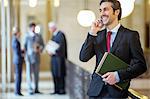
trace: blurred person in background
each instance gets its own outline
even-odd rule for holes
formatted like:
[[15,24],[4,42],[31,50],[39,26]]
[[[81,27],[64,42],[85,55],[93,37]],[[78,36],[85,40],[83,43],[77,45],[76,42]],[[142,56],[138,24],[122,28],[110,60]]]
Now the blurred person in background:
[[48,26],[49,30],[52,34],[52,38],[51,40],[55,42],[59,45],[59,48],[57,49],[53,52],[48,52],[48,53],[51,57],[51,68],[54,84],[54,93],[50,93],[53,94],[66,94],[65,86],[66,82],[65,84],[66,70],[66,61],[65,61],[67,58],[67,46],[65,34],[62,31],[58,30],[56,24],[53,22],[49,22]]
[[[28,89],[28,93],[31,95],[35,93],[40,94],[38,85],[39,81],[39,74],[40,58],[40,54],[42,53],[44,46],[44,44],[43,39],[41,35],[35,32],[35,30],[36,24],[32,22],[32,23],[29,24],[29,30],[25,37],[25,41],[24,45],[26,54],[26,67],[27,79]],[[33,81],[32,78],[32,72],[34,76],[34,88],[33,90],[32,81]]]
[[21,88],[22,74],[22,70],[23,58],[23,54],[21,49],[21,45],[19,40],[20,36],[20,33],[19,28],[15,27],[14,27],[12,31],[13,33],[12,42],[13,56],[13,63],[15,66],[15,94],[20,96],[24,96],[23,95],[21,92]]

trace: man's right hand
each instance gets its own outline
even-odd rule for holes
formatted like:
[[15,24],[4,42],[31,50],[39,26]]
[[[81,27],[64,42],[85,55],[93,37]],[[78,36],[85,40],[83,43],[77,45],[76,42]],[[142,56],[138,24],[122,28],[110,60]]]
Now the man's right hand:
[[51,56],[55,54],[49,51],[46,51],[50,57]]
[[92,23],[90,32],[94,35],[94,34],[97,35],[97,32],[101,30],[104,25],[103,24],[101,20],[99,19],[97,20],[96,20]]

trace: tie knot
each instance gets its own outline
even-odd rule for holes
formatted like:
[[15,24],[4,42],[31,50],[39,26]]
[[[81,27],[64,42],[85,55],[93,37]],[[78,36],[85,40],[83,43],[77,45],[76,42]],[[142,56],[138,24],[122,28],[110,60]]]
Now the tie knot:
[[109,31],[108,30],[107,35],[111,35],[112,33],[113,32]]

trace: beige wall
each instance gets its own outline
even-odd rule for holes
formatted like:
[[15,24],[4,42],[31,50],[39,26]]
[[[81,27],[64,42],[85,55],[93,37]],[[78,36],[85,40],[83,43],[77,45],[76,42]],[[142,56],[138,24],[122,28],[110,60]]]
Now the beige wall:
[[146,6],[145,5],[146,11],[146,22],[149,22],[150,24],[150,12],[149,14],[150,6],[150,0],[145,0]]
[[145,18],[146,14],[145,9],[146,11],[145,6],[145,1],[143,0],[136,0],[135,3],[134,9],[132,13],[133,14],[131,14],[127,17],[122,20],[121,23],[128,28],[138,31],[140,35],[141,44],[143,49],[145,49],[145,23],[146,19]]
[[136,0],[139,2],[135,2],[135,8],[132,14],[132,28],[136,30],[140,33],[140,38],[143,49],[144,49],[145,41],[145,20],[146,22],[145,16],[145,12],[146,8],[145,10],[145,4],[144,0]]

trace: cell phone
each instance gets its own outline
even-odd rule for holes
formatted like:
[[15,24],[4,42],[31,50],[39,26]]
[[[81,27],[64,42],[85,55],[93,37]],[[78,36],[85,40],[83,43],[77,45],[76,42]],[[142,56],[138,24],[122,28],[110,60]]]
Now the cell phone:
[[99,22],[99,26],[102,26],[102,28],[104,24],[103,23],[102,19],[101,18],[97,21]]

